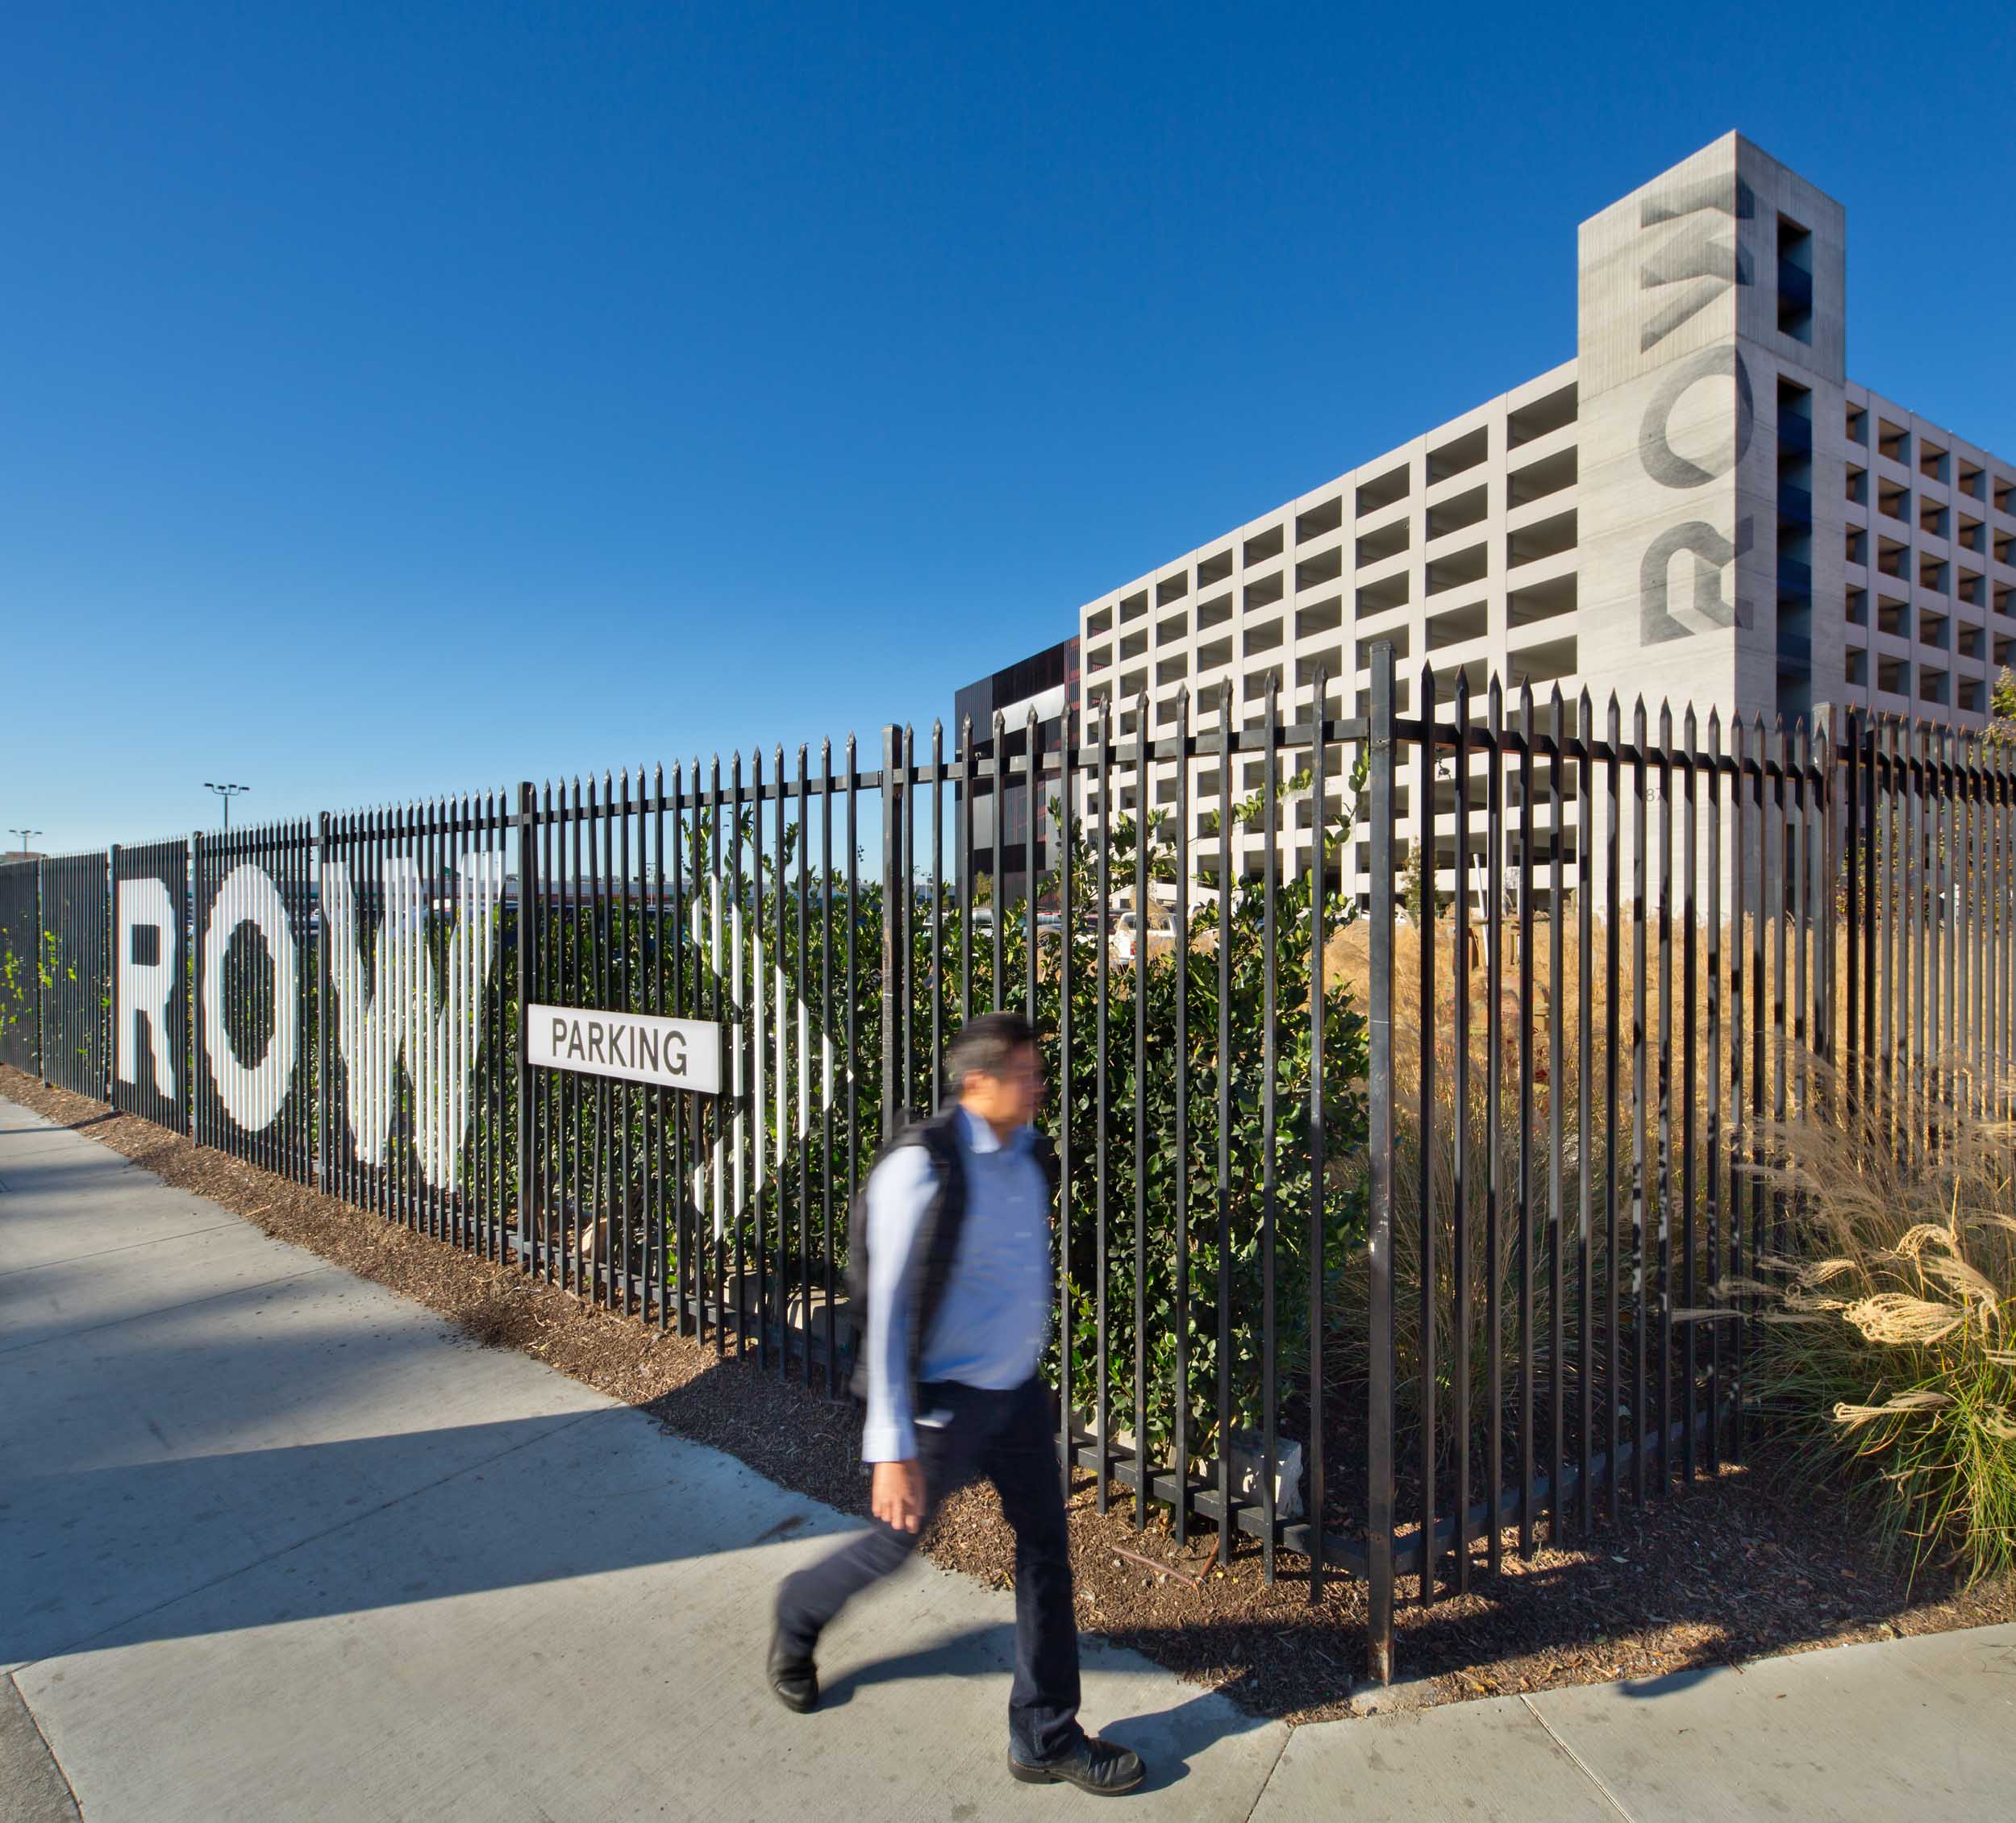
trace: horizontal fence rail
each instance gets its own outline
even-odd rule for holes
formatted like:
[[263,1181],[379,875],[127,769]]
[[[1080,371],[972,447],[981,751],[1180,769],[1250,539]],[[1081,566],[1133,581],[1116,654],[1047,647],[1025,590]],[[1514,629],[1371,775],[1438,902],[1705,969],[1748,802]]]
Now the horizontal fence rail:
[[883,730],[880,749],[781,747],[0,868],[0,1059],[432,1237],[839,1396],[850,1364],[845,1272],[853,1203],[884,1142],[942,1101],[944,1044],[977,1012],[1012,1007],[1039,1029],[1061,1172],[1052,1342],[1060,1471],[1141,1523],[1164,1509],[1178,1538],[1253,1539],[1270,1579],[1281,1551],[1369,1584],[1368,1663],[1389,1675],[1397,1596],[1430,1602],[1744,1458],[1752,1276],[1784,1234],[1772,1133],[1851,1096],[1888,1108],[1900,1157],[1937,1142],[1914,1109],[1936,1102],[2001,1113],[2016,1030],[2016,894],[2009,751],[1994,739],[1823,714],[1792,727],[1439,680],[1422,669],[1406,717],[1390,649],[1379,648],[1362,714],[1345,718],[1322,676],[1291,718],[1274,682],[1236,718],[1231,696],[1089,705],[1081,719]]

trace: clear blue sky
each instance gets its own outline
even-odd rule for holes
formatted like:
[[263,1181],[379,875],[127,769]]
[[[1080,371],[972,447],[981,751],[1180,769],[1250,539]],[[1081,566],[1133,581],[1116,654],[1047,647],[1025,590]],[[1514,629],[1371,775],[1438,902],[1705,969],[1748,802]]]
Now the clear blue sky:
[[173,833],[215,816],[202,780],[244,779],[268,818],[855,729],[947,713],[956,685],[1069,632],[1081,601],[1572,354],[1574,224],[1712,137],[1739,127],[1848,207],[1851,373],[2004,454],[2016,456],[2011,119],[2016,35],[2001,6],[1373,9],[674,7],[402,2],[396,6],[46,5],[11,10],[0,61],[0,825],[40,824],[46,848]]

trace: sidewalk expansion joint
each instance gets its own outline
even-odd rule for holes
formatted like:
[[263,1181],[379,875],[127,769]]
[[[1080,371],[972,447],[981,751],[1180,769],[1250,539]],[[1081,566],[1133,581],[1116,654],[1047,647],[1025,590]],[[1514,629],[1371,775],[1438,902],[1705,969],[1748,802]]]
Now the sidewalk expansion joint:
[[1632,1823],[1631,1814],[1592,1767],[1552,1725],[1527,1694],[1521,1693],[1519,1700],[1554,1744],[1588,1779],[1623,1823]]
[[1250,1823],[1263,1803],[1282,1758],[1296,1732],[1296,1725],[1291,1723],[1285,1726],[1274,1754],[1242,1823]]

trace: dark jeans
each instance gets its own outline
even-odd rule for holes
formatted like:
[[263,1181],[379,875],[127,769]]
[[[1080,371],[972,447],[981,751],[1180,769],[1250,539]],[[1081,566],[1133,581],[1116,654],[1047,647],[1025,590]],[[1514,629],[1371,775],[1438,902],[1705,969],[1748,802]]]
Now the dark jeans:
[[[916,1425],[927,1513],[934,1513],[946,1496],[984,1475],[993,1483],[1016,1538],[1016,1656],[1009,1713],[1012,1751],[1025,1764],[1048,1760],[1069,1750],[1078,1741],[1079,1657],[1067,1527],[1048,1395],[1038,1378],[1010,1391],[988,1391],[949,1381],[918,1388],[917,1417],[948,1413],[943,1425]],[[821,1561],[785,1580],[778,1592],[777,1619],[785,1643],[810,1655],[822,1630],[851,1597],[902,1566],[916,1545],[918,1537],[872,1519],[868,1527]]]

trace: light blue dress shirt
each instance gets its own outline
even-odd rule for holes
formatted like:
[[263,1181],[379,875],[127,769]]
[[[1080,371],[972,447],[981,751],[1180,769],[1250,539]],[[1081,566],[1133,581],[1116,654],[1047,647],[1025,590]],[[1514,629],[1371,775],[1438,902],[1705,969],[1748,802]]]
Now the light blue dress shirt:
[[[1030,1128],[1020,1128],[1004,1145],[989,1126],[961,1108],[956,1120],[966,1176],[967,1208],[960,1242],[935,1321],[921,1350],[918,1379],[1001,1390],[1020,1385],[1035,1373],[1046,1338],[1052,1284],[1048,1188]],[[914,1413],[908,1367],[908,1326],[917,1274],[923,1267],[914,1243],[934,1188],[930,1155],[923,1146],[898,1148],[877,1167],[868,1184],[869,1266],[868,1390],[862,1456],[868,1462],[912,1460],[916,1455],[915,1426],[932,1415]]]

